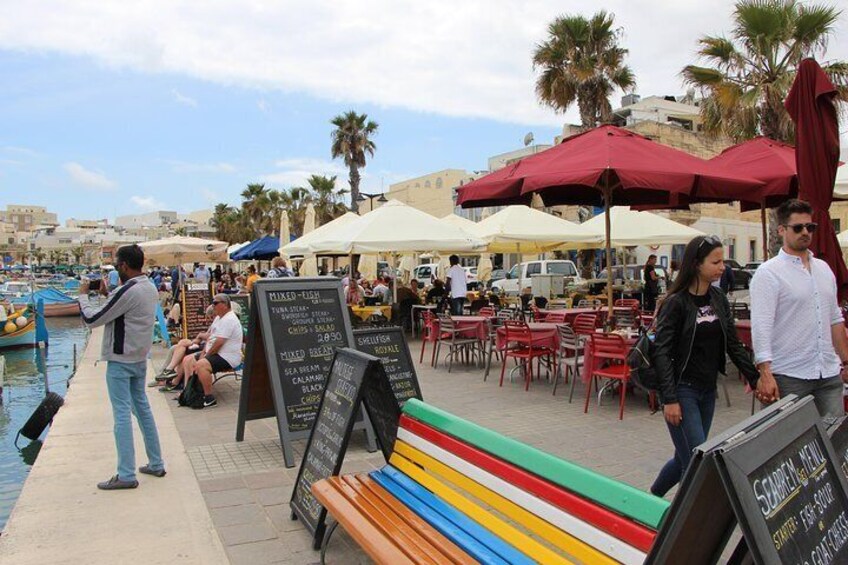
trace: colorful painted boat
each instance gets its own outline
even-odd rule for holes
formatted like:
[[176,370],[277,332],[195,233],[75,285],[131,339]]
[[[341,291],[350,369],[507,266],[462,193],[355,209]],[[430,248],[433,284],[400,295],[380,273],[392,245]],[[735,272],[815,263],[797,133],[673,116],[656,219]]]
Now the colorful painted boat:
[[35,317],[33,316],[26,325],[18,329],[13,332],[0,334],[0,349],[19,347],[34,347],[36,344],[36,326]]
[[17,306],[25,304],[35,304],[39,300],[44,300],[44,317],[50,317],[76,316],[80,314],[79,304],[77,300],[56,289],[50,288],[45,288],[12,301]]

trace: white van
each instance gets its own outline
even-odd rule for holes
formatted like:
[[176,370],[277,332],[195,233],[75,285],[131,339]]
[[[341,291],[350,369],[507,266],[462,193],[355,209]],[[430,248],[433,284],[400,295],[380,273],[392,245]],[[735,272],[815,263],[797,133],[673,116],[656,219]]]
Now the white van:
[[493,291],[514,295],[519,294],[522,289],[531,286],[532,281],[531,276],[535,274],[556,274],[568,278],[567,282],[579,283],[583,282],[574,263],[569,260],[539,260],[520,263],[516,265],[507,273],[506,278],[495,281],[492,285]]

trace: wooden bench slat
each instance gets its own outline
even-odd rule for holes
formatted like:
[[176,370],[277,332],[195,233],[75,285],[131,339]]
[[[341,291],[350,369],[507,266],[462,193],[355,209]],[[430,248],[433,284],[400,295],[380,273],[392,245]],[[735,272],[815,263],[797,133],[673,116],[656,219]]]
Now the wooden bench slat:
[[312,486],[312,490],[318,501],[327,508],[333,508],[333,515],[336,519],[367,554],[378,563],[395,564],[415,564],[410,558],[394,544],[392,539],[388,538],[383,531],[358,512],[357,508],[329,481],[323,480],[317,482]]
[[409,460],[395,451],[390,460],[390,464],[446,502],[495,534],[538,563],[546,563],[566,565],[571,562],[565,558],[526,534],[517,528],[509,524],[463,495],[452,489],[435,477],[426,473]]
[[418,445],[410,445],[400,434],[394,448],[395,452],[422,466],[429,472],[439,476],[475,497],[582,562],[612,565],[619,562],[635,565],[641,565],[646,558],[646,554],[605,533],[582,522],[551,505],[443,450],[418,438]]
[[578,496],[552,483],[527,472],[521,468],[491,455],[408,416],[403,415],[400,422],[399,437],[406,438],[406,434],[413,434],[503,480],[563,510],[566,514],[574,517],[644,552],[649,552],[657,533],[643,525],[628,519]]
[[669,506],[668,502],[624,483],[603,476],[583,467],[564,460],[455,416],[415,399],[410,399],[404,404],[403,412],[436,428],[512,463],[626,516],[657,530]]
[[371,478],[435,528],[481,563],[488,565],[508,565],[512,563],[533,564],[531,560],[489,532],[418,485],[392,467],[388,466],[370,473]]
[[393,524],[398,530],[408,537],[415,546],[422,548],[438,563],[452,563],[458,565],[477,563],[449,540],[440,534],[423,520],[401,504],[384,489],[378,485],[366,474],[353,476],[349,475],[340,478],[359,494],[364,497],[385,515],[390,516]]
[[332,477],[328,479],[349,501],[365,517],[383,531],[384,535],[388,538],[415,563],[434,565],[439,562],[434,558],[438,551],[412,530],[401,520],[390,511],[386,512],[386,508],[381,506],[367,490],[363,493],[353,486],[357,482],[357,478],[351,475],[344,477]]

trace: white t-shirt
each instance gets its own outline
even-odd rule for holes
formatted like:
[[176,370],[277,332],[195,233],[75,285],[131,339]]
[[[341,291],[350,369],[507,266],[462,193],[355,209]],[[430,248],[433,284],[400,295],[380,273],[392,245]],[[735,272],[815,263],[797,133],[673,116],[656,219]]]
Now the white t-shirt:
[[389,303],[391,294],[388,286],[382,283],[380,283],[374,287],[373,292],[373,296],[381,296],[381,301],[385,304]]
[[217,338],[223,338],[227,340],[218,351],[217,354],[227,361],[233,368],[237,367],[240,363],[242,359],[242,354],[241,350],[243,337],[243,332],[241,324],[235,313],[231,310],[222,317],[216,317],[210,328],[210,337],[207,341],[205,350],[208,352],[214,344]]
[[460,265],[458,264],[451,267],[448,271],[446,276],[450,279],[450,291],[453,298],[465,298],[467,293],[467,275],[465,269]]

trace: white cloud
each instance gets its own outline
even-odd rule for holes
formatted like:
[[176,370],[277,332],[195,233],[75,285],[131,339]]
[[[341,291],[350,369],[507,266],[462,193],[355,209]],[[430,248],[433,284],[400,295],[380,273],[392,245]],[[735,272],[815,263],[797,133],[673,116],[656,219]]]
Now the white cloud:
[[194,98],[184,95],[177,90],[173,88],[172,93],[174,100],[180,104],[195,108],[199,105]]
[[338,176],[337,186],[347,186],[347,170],[342,161],[329,161],[312,158],[285,158],[275,161],[275,165],[279,170],[259,175],[262,182],[284,187],[295,186],[305,186],[308,178],[312,175]]
[[211,189],[207,188],[202,188],[200,191],[200,195],[209,203],[216,204],[221,202],[221,198],[218,193]]
[[268,102],[263,98],[257,101],[257,107],[261,112],[266,113],[270,112],[271,108]]
[[165,163],[171,165],[173,171],[179,173],[233,173],[237,171],[235,166],[227,162],[205,163],[199,163],[176,160],[161,160]]
[[83,165],[75,162],[68,162],[63,165],[64,169],[68,174],[73,182],[78,185],[91,190],[108,191],[115,189],[117,185],[114,181],[110,180],[102,171],[98,171],[86,169]]
[[166,207],[164,203],[151,196],[143,197],[135,195],[130,198],[130,202],[139,210],[147,212],[161,210]]
[[38,152],[32,149],[24,147],[12,146],[5,146],[1,148],[3,153],[9,153],[21,156],[32,157],[36,157],[40,156]]
[[[341,1],[320,0],[296,5],[273,1],[229,2],[147,0],[135,2],[22,3],[0,20],[0,48],[83,56],[111,66],[172,75],[184,75],[222,84],[252,87],[266,91],[302,92],[339,103],[339,111],[365,103],[457,116],[490,118],[521,124],[560,124],[564,119],[538,105],[533,88],[535,76],[530,63],[534,45],[545,37],[547,24],[562,12],[590,15],[601,7],[591,0],[518,2],[510,0],[470,0],[460,3],[438,0],[416,3],[369,0]],[[680,68],[694,60],[698,36],[728,32],[734,1],[607,0],[603,7],[616,15],[616,24],[624,29],[623,45],[631,50],[628,61],[636,73],[639,94],[682,94]],[[848,58],[848,40],[830,42],[828,59]],[[836,34],[848,34],[848,18],[841,18]],[[576,110],[566,117],[576,120]]]

